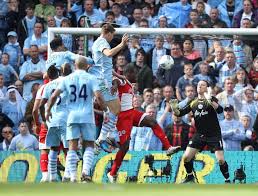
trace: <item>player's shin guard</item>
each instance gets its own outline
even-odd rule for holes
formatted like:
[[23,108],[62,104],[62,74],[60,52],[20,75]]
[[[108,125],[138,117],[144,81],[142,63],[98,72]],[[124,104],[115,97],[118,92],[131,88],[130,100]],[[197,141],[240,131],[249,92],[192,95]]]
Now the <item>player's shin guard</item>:
[[184,164],[187,174],[192,174],[193,170],[193,160],[189,161],[191,162],[184,162]]
[[117,172],[119,169],[122,163],[124,157],[126,153],[125,151],[119,150],[116,155],[116,157],[113,164],[111,168],[110,174],[112,175],[110,176],[116,176]]
[[226,161],[221,165],[218,166],[220,166],[220,170],[223,175],[226,181],[227,180],[229,179],[229,176],[228,165]]
[[77,166],[78,158],[75,150],[69,150],[67,154],[67,157],[66,162],[68,162],[70,175],[70,178],[72,182],[76,181],[77,177]]
[[170,145],[171,146],[167,137],[160,126],[157,124],[155,124],[152,128],[154,134],[159,138],[163,145],[166,150],[169,149]]
[[98,141],[105,140],[106,140],[108,132],[113,131],[114,131],[117,120],[117,116],[111,112],[109,114],[109,121],[107,123],[103,123],[102,126],[100,134],[98,138]]
[[84,152],[83,159],[83,167],[82,171],[85,175],[89,176],[91,175],[91,171],[93,163],[94,155],[94,149],[91,147],[87,147]]
[[50,181],[56,181],[57,179],[57,161],[58,151],[50,150],[48,157],[49,162],[48,163],[48,169]]

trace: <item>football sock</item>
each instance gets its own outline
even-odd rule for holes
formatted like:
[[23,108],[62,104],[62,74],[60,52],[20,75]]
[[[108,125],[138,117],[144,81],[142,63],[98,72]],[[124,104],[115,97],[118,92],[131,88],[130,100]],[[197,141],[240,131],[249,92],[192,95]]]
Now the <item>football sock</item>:
[[94,155],[94,149],[91,147],[87,147],[84,152],[83,159],[83,167],[82,172],[87,175],[89,176],[91,175],[91,171],[93,163]]
[[58,179],[57,178],[57,159],[58,151],[50,150],[48,157],[49,162],[48,163],[48,169],[49,173],[50,181]]
[[103,122],[100,134],[98,138],[98,141],[105,140],[106,140],[108,132],[116,130],[115,129],[115,128],[117,120],[117,116],[111,112],[109,114],[109,121],[106,123]]
[[124,157],[126,153],[125,151],[119,150],[116,155],[116,157],[113,164],[111,168],[110,174],[112,175],[110,176],[115,176],[120,167]]
[[69,167],[69,162],[67,160],[67,156],[66,158],[65,166],[64,177],[66,178],[70,178],[70,173],[69,169],[70,165]]
[[193,169],[193,160],[189,161],[191,162],[185,162],[184,164],[186,171],[188,175],[192,175]]
[[47,172],[48,170],[48,154],[44,153],[45,154],[41,154],[40,157],[40,166],[41,172]]
[[77,178],[77,164],[78,158],[75,150],[69,150],[67,154],[67,158],[66,162],[68,162],[69,167],[70,177],[71,181],[75,181]]
[[226,161],[221,165],[218,166],[220,166],[220,170],[226,180],[229,179],[228,165]]
[[157,124],[155,124],[152,128],[154,134],[159,138],[163,145],[166,150],[171,146],[167,137],[160,126]]

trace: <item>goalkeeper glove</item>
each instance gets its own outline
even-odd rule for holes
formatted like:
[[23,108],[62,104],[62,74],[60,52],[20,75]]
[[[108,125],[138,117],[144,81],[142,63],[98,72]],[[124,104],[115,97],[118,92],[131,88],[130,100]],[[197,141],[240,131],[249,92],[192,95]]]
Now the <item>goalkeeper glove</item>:
[[209,101],[211,101],[212,95],[212,89],[213,88],[209,87],[207,88],[207,92],[204,93],[204,97]]
[[179,115],[180,113],[178,104],[178,100],[176,99],[171,99],[169,102],[170,105],[175,115]]

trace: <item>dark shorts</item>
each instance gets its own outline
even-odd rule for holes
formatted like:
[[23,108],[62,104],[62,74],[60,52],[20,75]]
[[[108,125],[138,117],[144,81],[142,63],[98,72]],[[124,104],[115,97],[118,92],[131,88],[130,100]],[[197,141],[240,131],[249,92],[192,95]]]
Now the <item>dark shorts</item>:
[[223,146],[222,139],[220,136],[209,137],[196,133],[189,142],[188,146],[192,148],[199,149],[197,150],[202,150],[206,147],[211,151],[213,152],[223,150]]

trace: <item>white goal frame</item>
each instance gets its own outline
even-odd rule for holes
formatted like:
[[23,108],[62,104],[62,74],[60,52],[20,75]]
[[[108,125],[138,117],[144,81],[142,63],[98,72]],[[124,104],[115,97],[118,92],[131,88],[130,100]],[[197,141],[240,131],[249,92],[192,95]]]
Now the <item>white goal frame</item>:
[[[221,36],[228,35],[258,35],[258,28],[205,28],[116,28],[116,34],[124,34],[126,33],[130,35],[131,34],[152,35],[162,34],[183,35],[223,35]],[[48,54],[51,54],[50,43],[53,39],[56,33],[57,34],[66,34],[87,35],[99,35],[101,31],[101,28],[80,28],[75,27],[71,28],[49,28],[48,31]]]

